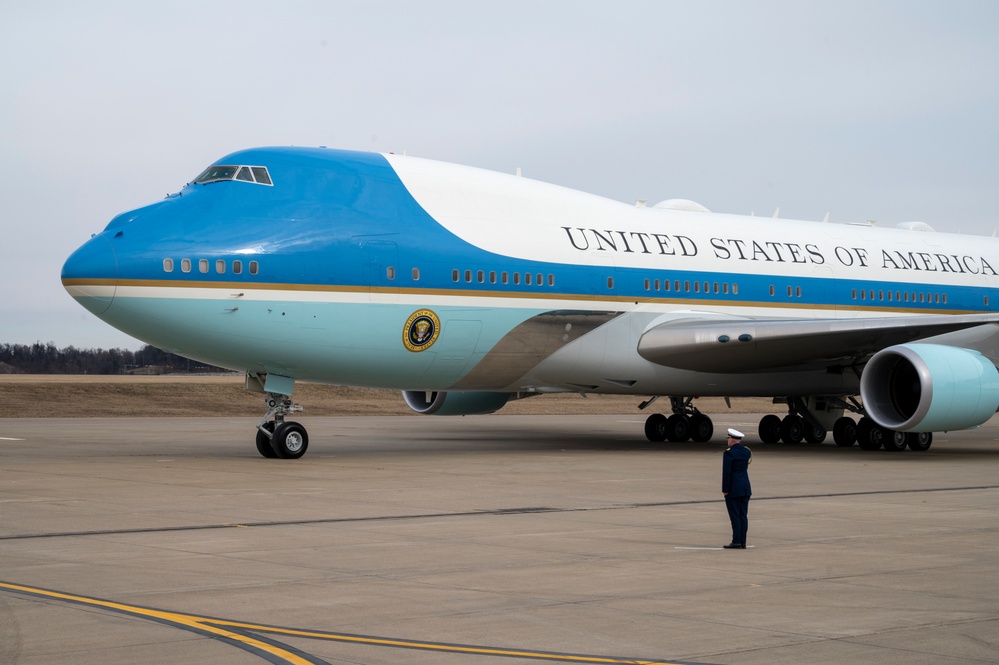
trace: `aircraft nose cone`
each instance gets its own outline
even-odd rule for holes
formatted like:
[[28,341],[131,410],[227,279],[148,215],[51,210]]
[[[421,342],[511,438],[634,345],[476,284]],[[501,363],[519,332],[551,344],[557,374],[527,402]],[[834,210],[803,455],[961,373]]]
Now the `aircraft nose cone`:
[[66,261],[62,270],[62,283],[71,296],[87,309],[96,315],[100,315],[107,310],[114,298],[118,273],[117,260],[111,244],[105,235],[99,235],[92,238],[73,253]]

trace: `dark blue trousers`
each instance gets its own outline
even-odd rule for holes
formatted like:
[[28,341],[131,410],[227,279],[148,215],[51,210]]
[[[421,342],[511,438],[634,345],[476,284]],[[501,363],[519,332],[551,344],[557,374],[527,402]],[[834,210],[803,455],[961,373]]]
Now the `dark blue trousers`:
[[733,535],[731,543],[745,545],[748,528],[748,509],[750,497],[746,496],[736,497],[730,496],[726,496],[725,501],[732,526]]

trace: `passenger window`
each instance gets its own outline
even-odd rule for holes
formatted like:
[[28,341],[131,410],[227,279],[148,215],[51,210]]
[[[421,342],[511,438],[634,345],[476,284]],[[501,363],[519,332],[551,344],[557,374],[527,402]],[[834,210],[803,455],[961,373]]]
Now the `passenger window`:
[[549,274],[548,277],[548,284],[550,287],[554,287],[555,283],[555,279],[553,274]]
[[415,267],[413,268],[412,269],[412,280],[415,281],[419,281],[420,279],[420,272],[419,268]]
[[395,278],[395,270],[393,266],[390,266],[386,267],[386,278],[389,280],[394,280]]
[[182,272],[186,273],[190,273],[192,268],[192,264],[190,259],[184,258],[181,262],[181,268]]
[[173,259],[169,258],[165,258],[163,261],[163,268],[165,272],[172,272],[174,269],[174,264]]
[[454,282],[458,282],[459,280],[459,272],[457,269],[453,269],[455,270],[452,270],[452,281]]
[[226,261],[220,259],[216,261],[216,274],[224,274],[226,271]]
[[480,270],[478,272],[477,270],[476,280],[479,284],[484,283],[484,271]]
[[256,261],[251,261],[249,265],[249,273],[252,275],[257,275],[258,273],[258,262]]
[[501,283],[505,285],[509,283],[509,276],[507,272],[503,271],[501,274]]
[[515,272],[514,274],[513,272],[513,284],[515,285],[519,285],[520,283],[520,273]]
[[607,280],[607,288],[609,289],[613,289],[614,287],[614,278],[612,277],[608,277]]
[[531,273],[525,273],[525,285],[532,285],[532,277]]
[[242,260],[234,260],[232,266],[233,273],[237,275],[242,273]]
[[203,273],[208,273],[209,268],[208,259],[200,259],[199,262],[199,272]]

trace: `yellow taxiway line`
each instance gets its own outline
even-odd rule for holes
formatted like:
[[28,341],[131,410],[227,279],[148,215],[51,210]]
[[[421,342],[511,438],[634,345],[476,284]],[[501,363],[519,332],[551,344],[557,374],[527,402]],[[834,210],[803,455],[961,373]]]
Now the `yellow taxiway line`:
[[287,663],[291,665],[315,665],[324,661],[313,659],[282,645],[257,639],[240,631],[247,631],[301,638],[449,653],[542,660],[553,662],[586,663],[621,665],[675,665],[665,661],[526,650],[506,648],[442,643],[299,629],[236,621],[161,610],[0,581],[0,589],[20,594],[103,608],[120,613],[141,617],[214,637],[265,657],[272,662]]

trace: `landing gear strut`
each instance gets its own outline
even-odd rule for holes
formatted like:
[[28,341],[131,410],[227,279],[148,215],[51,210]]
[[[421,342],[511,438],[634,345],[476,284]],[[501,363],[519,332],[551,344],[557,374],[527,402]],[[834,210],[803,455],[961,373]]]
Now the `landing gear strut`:
[[[691,440],[698,442],[705,442],[710,440],[713,434],[713,424],[710,418],[692,405],[693,397],[669,396],[672,414],[668,417],[660,413],[656,413],[649,416],[645,425],[645,434],[649,441],[660,442],[668,440],[672,442],[680,442]],[[653,398],[639,406],[640,410],[646,407],[657,398]]]
[[308,447],[308,435],[306,429],[299,423],[284,420],[285,416],[297,412],[301,412],[303,408],[284,395],[273,393],[267,393],[265,400],[268,410],[257,426],[256,444],[258,452],[266,458],[297,459],[304,455]]

